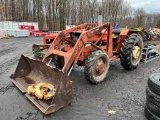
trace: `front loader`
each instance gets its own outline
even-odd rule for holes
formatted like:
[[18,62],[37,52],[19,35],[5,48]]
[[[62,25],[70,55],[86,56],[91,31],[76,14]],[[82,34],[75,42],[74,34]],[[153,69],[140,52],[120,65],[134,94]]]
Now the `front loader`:
[[[120,58],[121,64],[124,69],[130,70],[135,69],[138,65],[140,61],[142,53],[143,43],[142,37],[138,35],[138,31],[134,30],[130,30],[128,29],[122,30],[118,33],[113,31],[112,25],[111,23],[107,23],[97,26],[99,24],[93,23],[82,24],[72,28],[65,30],[61,32],[56,36],[54,40],[49,46],[42,60],[42,61],[35,60],[26,56],[22,55],[18,64],[17,68],[15,72],[11,77],[13,82],[27,97],[31,102],[35,105],[45,114],[49,114],[54,112],[65,106],[70,103],[73,97],[72,82],[69,78],[69,76],[75,64],[86,67],[84,71],[85,73],[86,79],[95,84],[102,82],[105,78],[108,72],[109,68],[109,62],[116,59]],[[32,84],[39,83],[44,82],[54,85],[56,92],[52,99],[48,100],[39,100],[34,96],[27,94],[27,88]]]

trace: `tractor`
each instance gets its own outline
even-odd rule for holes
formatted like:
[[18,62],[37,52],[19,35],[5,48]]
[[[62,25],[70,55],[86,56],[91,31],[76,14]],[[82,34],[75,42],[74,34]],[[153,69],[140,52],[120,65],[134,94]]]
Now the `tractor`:
[[[125,29],[118,32],[113,30],[111,23],[106,23],[99,25],[96,23],[86,23],[74,27],[69,29],[64,30],[60,32],[54,37],[48,38],[47,40],[53,39],[49,44],[37,45],[37,48],[40,48],[39,52],[46,50],[45,53],[41,56],[42,60],[38,60],[22,55],[15,71],[16,72],[9,77],[13,80],[12,81],[26,96],[31,102],[35,105],[45,114],[49,114],[54,112],[65,106],[70,103],[73,97],[72,81],[69,78],[70,73],[75,65],[84,66],[84,74],[87,80],[94,84],[97,84],[105,80],[108,73],[110,61],[116,60],[120,58],[120,61],[123,68],[127,70],[132,70],[136,68],[139,64],[141,59],[143,47],[143,41],[137,30]],[[48,100],[39,100],[34,96],[27,94],[27,88],[32,84],[39,83],[44,82],[54,85],[56,90],[55,95],[52,99]]]

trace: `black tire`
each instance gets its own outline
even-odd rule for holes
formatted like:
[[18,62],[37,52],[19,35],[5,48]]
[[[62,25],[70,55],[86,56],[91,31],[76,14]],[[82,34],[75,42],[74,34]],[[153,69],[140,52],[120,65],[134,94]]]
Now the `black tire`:
[[149,35],[147,31],[144,30],[143,32],[145,36],[145,40],[148,40]]
[[[126,39],[125,40],[122,44],[122,46],[120,54],[120,59],[122,67],[127,70],[132,70],[136,68],[138,67],[136,66],[138,66],[141,59],[143,47],[143,42],[142,37],[135,33],[133,34],[132,34]],[[132,53],[134,46],[139,46],[140,48],[139,55],[137,59],[134,59]]]
[[150,40],[152,40],[153,36],[153,35],[150,31],[148,32],[150,35]]
[[146,98],[148,102],[152,103],[157,106],[160,107],[160,96],[159,96],[155,94],[148,88],[146,90]]
[[150,32],[146,32],[148,33],[148,39],[146,40],[150,41],[151,39],[151,33]]
[[146,36],[144,32],[141,32],[140,34],[144,42],[145,40],[146,42]]
[[[102,82],[105,78],[108,72],[109,66],[109,60],[108,55],[104,52],[100,50],[95,50],[97,51],[92,52],[87,58],[85,61],[85,75],[86,79],[95,84]],[[98,67],[100,67],[100,65],[103,65],[103,69],[102,67],[103,71],[100,73],[101,72],[97,72],[97,64],[97,63],[99,59],[102,63],[103,61],[103,64],[100,64]],[[99,71],[99,68],[98,69]]]
[[151,91],[156,94],[160,96],[160,73],[155,73],[151,75],[148,79],[148,86]]
[[160,118],[160,108],[152,103],[151,104],[148,100],[146,103],[146,106],[151,113]]
[[145,106],[144,113],[144,114],[147,119],[148,120],[160,120],[160,118],[159,118],[151,112],[148,110],[147,106]]

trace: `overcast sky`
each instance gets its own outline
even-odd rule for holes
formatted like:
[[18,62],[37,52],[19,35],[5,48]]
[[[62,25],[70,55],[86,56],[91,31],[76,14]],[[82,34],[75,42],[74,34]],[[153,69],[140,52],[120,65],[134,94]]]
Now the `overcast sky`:
[[135,8],[144,8],[144,10],[147,10],[145,11],[150,13],[151,12],[160,12],[160,0],[125,0],[131,3],[131,7],[132,6]]

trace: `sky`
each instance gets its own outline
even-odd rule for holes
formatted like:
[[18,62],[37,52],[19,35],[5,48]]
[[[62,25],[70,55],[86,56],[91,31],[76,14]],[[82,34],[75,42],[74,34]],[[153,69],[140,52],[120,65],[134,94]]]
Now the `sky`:
[[146,12],[150,13],[151,12],[160,12],[160,0],[125,0],[129,2],[130,2],[131,6],[133,6],[135,8],[143,8]]

